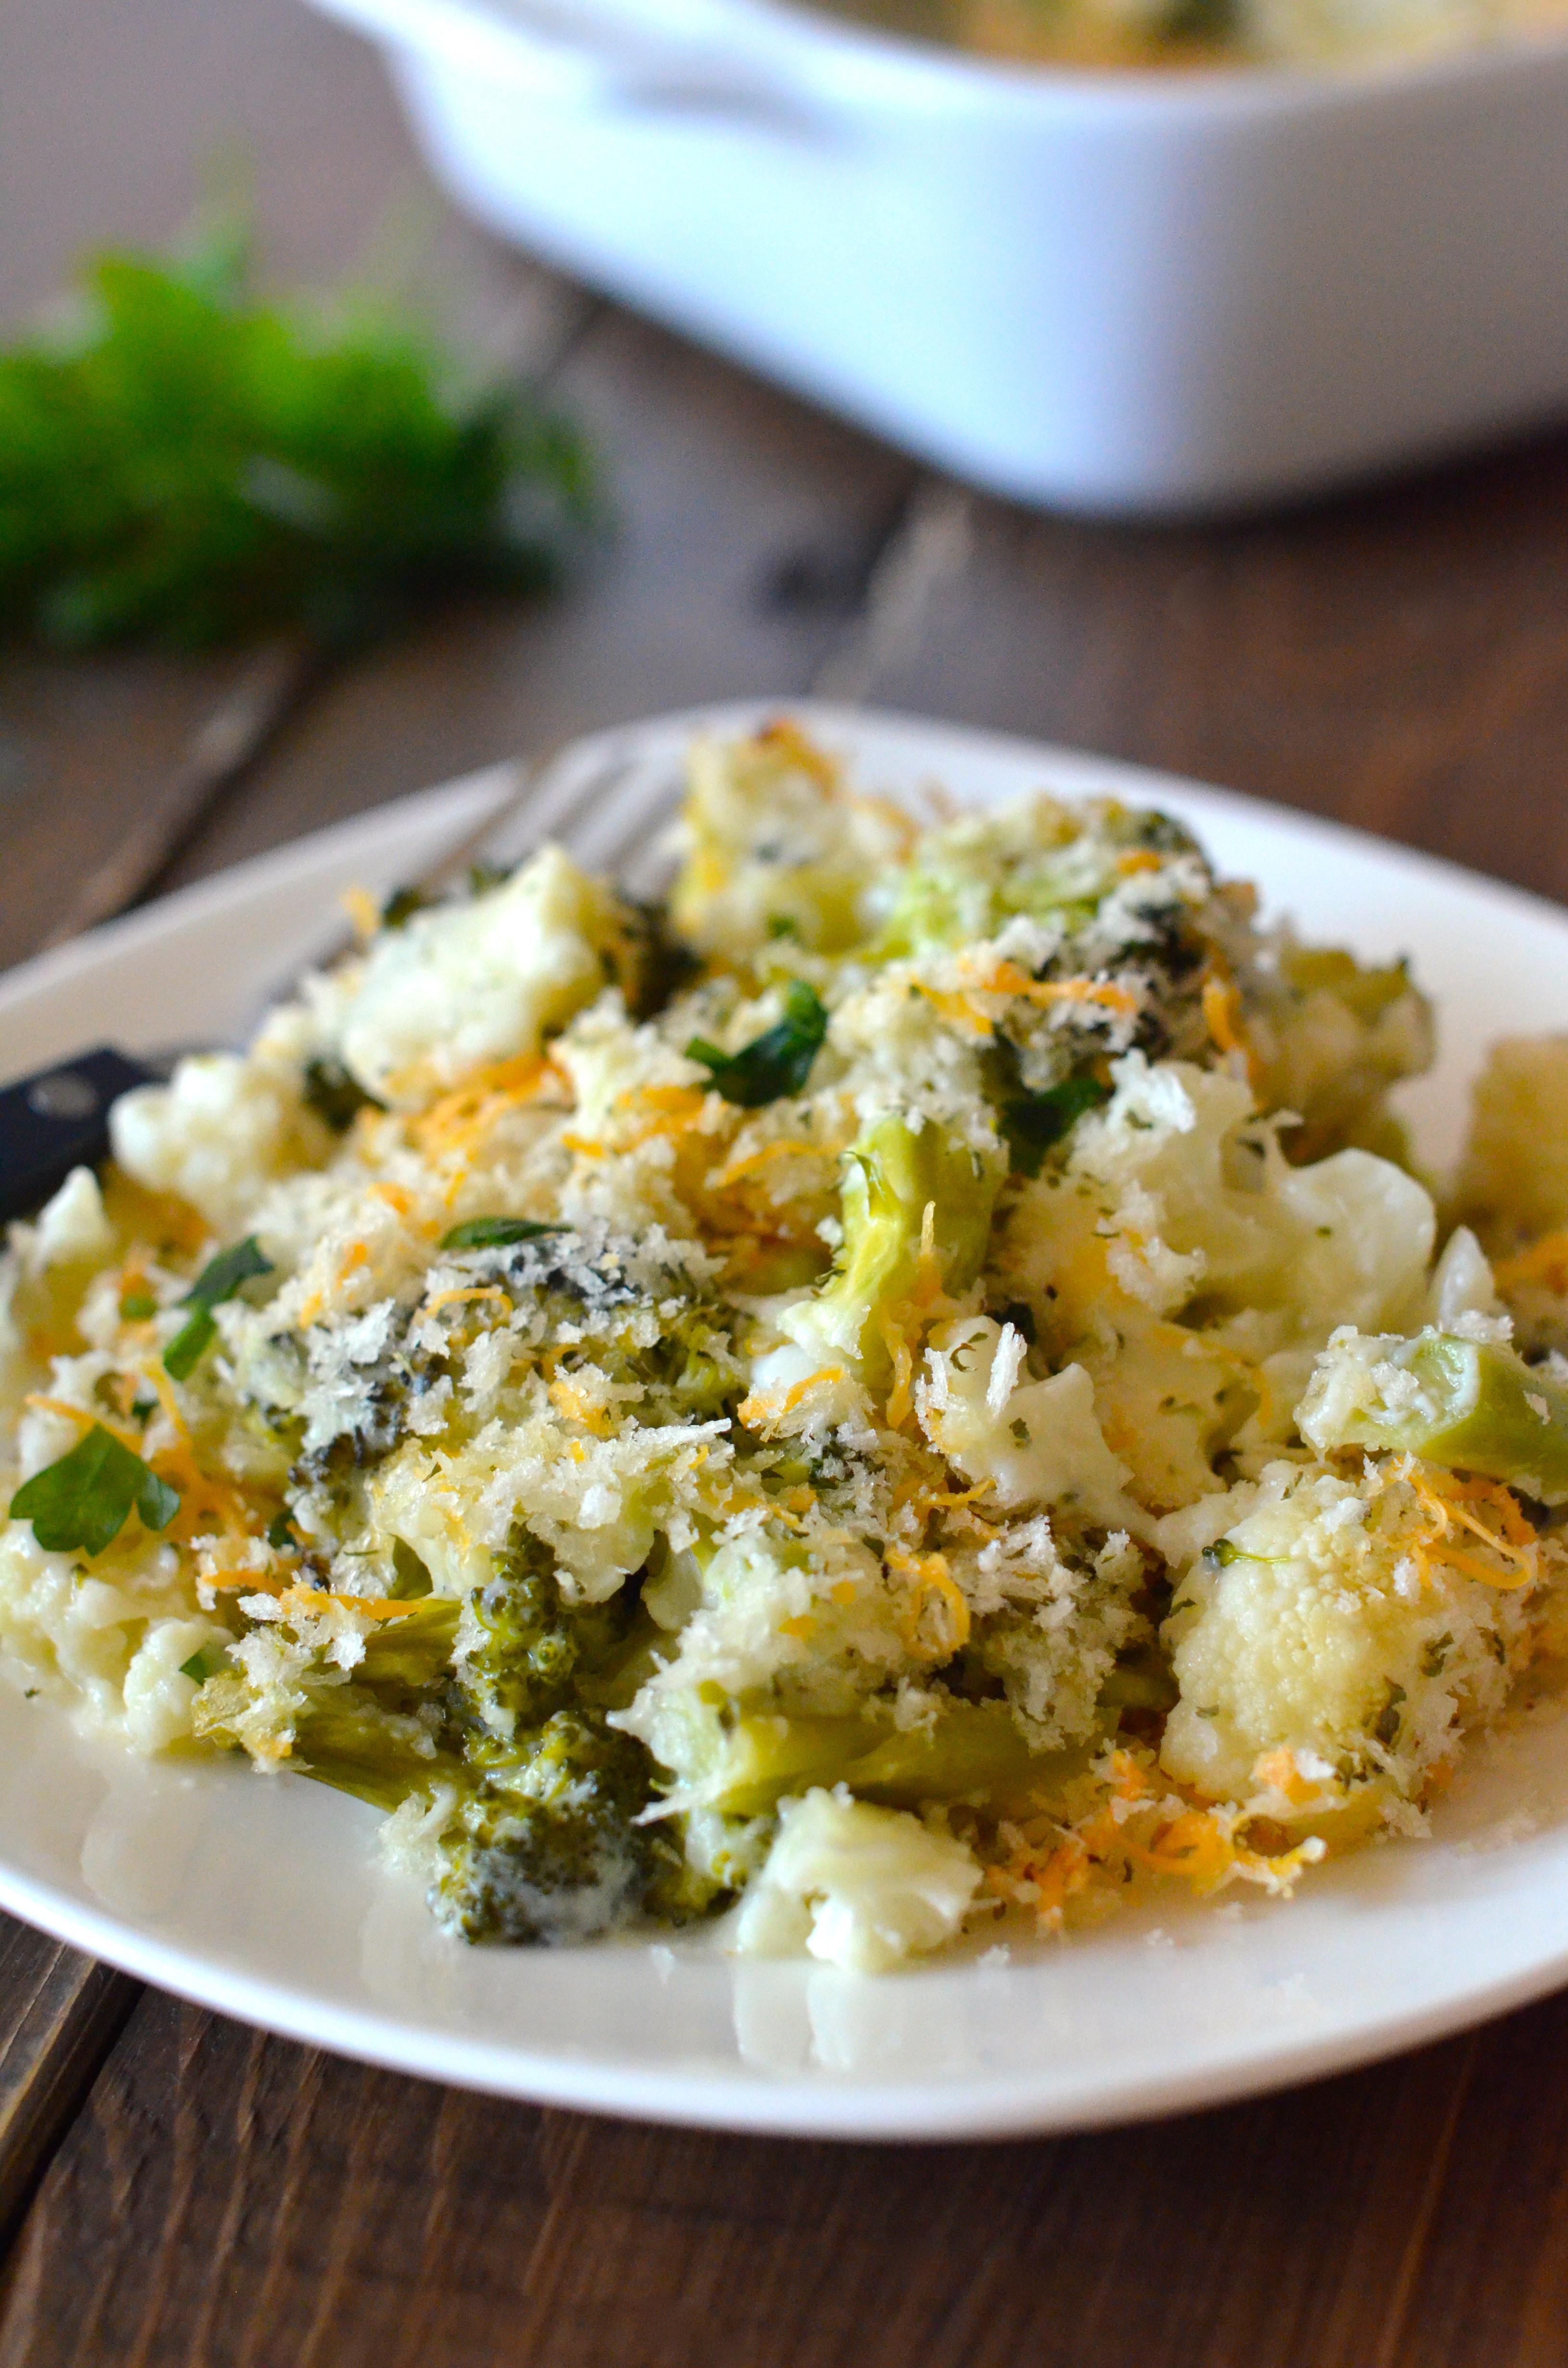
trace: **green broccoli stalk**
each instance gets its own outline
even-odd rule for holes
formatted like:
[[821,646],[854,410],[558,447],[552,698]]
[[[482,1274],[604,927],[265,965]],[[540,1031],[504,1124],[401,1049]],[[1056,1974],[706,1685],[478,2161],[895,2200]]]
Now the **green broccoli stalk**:
[[[366,1637],[362,1657],[351,1675],[324,1661],[299,1679],[291,1709],[290,1764],[295,1770],[390,1812],[413,1793],[460,1778],[462,1762],[426,1710],[433,1692],[450,1662],[461,1607],[452,1600],[429,1597]],[[192,1729],[199,1738],[230,1748],[242,1748],[245,1728],[262,1705],[250,1679],[225,1668],[206,1679],[192,1707]]]
[[[1410,1452],[1446,1468],[1474,1472],[1506,1482],[1550,1506],[1568,1502],[1568,1389],[1525,1364],[1511,1349],[1428,1329],[1409,1342],[1369,1344],[1388,1352],[1369,1366],[1361,1359],[1348,1370],[1343,1352],[1328,1351],[1300,1412],[1301,1433],[1321,1452],[1345,1444]],[[1404,1386],[1392,1385],[1394,1375],[1409,1378]]]
[[930,1242],[941,1291],[954,1296],[971,1285],[983,1264],[994,1200],[1001,1179],[997,1167],[931,1121],[915,1130],[902,1117],[882,1117],[864,1130],[846,1156],[841,1201],[844,1243],[833,1273],[812,1298],[785,1314],[780,1326],[792,1339],[826,1358],[837,1355],[857,1359],[866,1382],[877,1383],[889,1370],[891,1353],[883,1332],[919,1285],[926,1210],[932,1211]]
[[1041,1754],[1033,1749],[1006,1702],[971,1702],[956,1695],[946,1700],[932,1723],[903,1732],[867,1718],[791,1716],[757,1712],[726,1725],[715,1720],[709,1764],[694,1772],[690,1788],[701,1805],[733,1816],[750,1817],[773,1810],[783,1795],[843,1782],[857,1797],[891,1806],[917,1808],[930,1803],[964,1801],[1003,1811],[1059,1787],[1068,1775],[1082,1772],[1091,1749]]

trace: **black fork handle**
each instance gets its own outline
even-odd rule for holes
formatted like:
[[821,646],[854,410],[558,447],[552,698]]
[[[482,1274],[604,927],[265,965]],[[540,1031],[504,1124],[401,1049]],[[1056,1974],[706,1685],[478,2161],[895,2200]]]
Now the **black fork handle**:
[[120,1094],[134,1087],[161,1080],[164,1073],[109,1046],[99,1046],[0,1088],[0,1221],[23,1216],[43,1203],[77,1165],[96,1166],[108,1152],[108,1108]]

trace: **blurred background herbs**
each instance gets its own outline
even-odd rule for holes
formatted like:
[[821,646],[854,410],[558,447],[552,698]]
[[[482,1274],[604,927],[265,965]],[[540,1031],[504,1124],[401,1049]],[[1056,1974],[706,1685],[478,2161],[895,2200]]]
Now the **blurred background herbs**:
[[524,388],[469,381],[452,358],[395,314],[360,301],[333,321],[256,302],[249,292],[244,236],[226,227],[176,259],[108,253],[89,267],[70,324],[0,354],[0,629],[72,650],[135,636],[190,649],[296,631],[324,652],[350,648],[385,633],[446,594],[475,588],[540,592],[552,585],[598,515],[592,469],[579,437]]
[[0,353],[0,635],[68,652],[133,641],[189,652],[239,643],[247,653],[227,691],[197,726],[179,762],[108,858],[86,874],[47,942],[71,938],[152,893],[187,837],[289,716],[327,662],[368,647],[456,594],[542,595],[561,581],[604,517],[593,466],[583,439],[527,385],[473,372],[403,310],[363,296],[319,310],[259,302],[250,290],[247,235],[225,222],[170,257],[112,251],[92,262],[59,322]]

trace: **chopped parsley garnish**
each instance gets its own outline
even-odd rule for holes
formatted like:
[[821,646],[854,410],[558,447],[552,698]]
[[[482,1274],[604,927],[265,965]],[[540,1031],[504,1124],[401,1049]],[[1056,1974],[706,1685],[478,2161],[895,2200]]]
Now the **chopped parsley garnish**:
[[1109,1099],[1110,1088],[1093,1076],[1074,1076],[1040,1093],[1022,1091],[1005,1099],[998,1109],[998,1128],[1007,1144],[1015,1172],[1032,1178],[1039,1174],[1046,1153],[1069,1133],[1080,1118]]
[[458,1224],[441,1237],[439,1247],[443,1249],[471,1250],[509,1247],[568,1229],[562,1224],[504,1216],[481,1216]]
[[101,1424],[95,1424],[71,1451],[26,1482],[10,1499],[9,1517],[30,1521],[39,1545],[51,1552],[83,1552],[93,1557],[111,1544],[134,1508],[150,1531],[165,1528],[179,1508],[179,1494]]
[[203,1646],[180,1667],[180,1673],[200,1685],[228,1667],[228,1650],[214,1644]]
[[786,995],[784,1018],[736,1053],[729,1055],[702,1038],[693,1038],[687,1047],[687,1057],[710,1068],[711,1088],[736,1107],[756,1108],[803,1092],[816,1054],[825,1037],[829,1015],[813,989],[805,982],[792,981]]
[[265,1257],[253,1235],[211,1258],[179,1304],[194,1311],[165,1349],[163,1360],[165,1369],[176,1381],[186,1381],[216,1334],[212,1308],[233,1296],[244,1281],[273,1271],[272,1262]]
[[76,648],[136,634],[191,646],[296,630],[319,647],[349,647],[394,626],[431,597],[477,585],[532,592],[547,586],[597,510],[585,451],[573,432],[515,386],[467,384],[447,356],[389,310],[360,302],[333,321],[257,303],[247,290],[246,241],[230,226],[176,260],[123,253],[101,256],[86,274],[78,321],[69,336],[35,335],[0,355],[0,628]]
[[344,1133],[360,1110],[368,1107],[381,1109],[385,1106],[361,1086],[340,1061],[332,1056],[320,1056],[308,1061],[303,1069],[302,1099],[335,1133]]
[[1420,1670],[1424,1677],[1434,1678],[1443,1673],[1449,1651],[1454,1643],[1451,1632],[1444,1632],[1441,1635],[1428,1643],[1424,1651]]
[[1392,1750],[1397,1743],[1401,1724],[1401,1707],[1406,1700],[1405,1689],[1390,1679],[1385,1702],[1371,1730],[1374,1738],[1387,1749]]
[[383,930],[393,931],[403,928],[415,914],[424,908],[428,901],[424,891],[417,886],[403,886],[392,891],[381,905],[380,915],[380,926]]

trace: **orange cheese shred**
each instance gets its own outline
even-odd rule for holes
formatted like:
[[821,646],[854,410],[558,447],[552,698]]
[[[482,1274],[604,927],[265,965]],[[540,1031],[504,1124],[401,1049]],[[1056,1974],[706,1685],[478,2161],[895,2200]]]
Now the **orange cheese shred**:
[[492,1300],[508,1302],[508,1294],[501,1285],[493,1284],[485,1286],[454,1287],[437,1292],[425,1301],[417,1313],[420,1318],[432,1315],[443,1307],[453,1304]]
[[96,1427],[101,1427],[133,1453],[141,1455],[141,1440],[100,1413],[45,1395],[28,1394],[23,1402],[28,1406],[66,1418],[76,1424],[85,1433]]
[[1506,1291],[1524,1285],[1537,1284],[1555,1293],[1568,1292],[1568,1230],[1547,1235],[1518,1254],[1499,1261],[1493,1270],[1498,1289]]
[[1227,1055],[1239,1053],[1244,1063],[1248,1079],[1256,1093],[1262,1086],[1262,1065],[1246,1035],[1240,1016],[1240,997],[1235,985],[1211,972],[1202,988],[1201,1005],[1204,1019],[1216,1048]]
[[[937,1552],[915,1555],[893,1545],[885,1551],[888,1566],[909,1582],[911,1591],[908,1615],[900,1626],[908,1647],[934,1660],[947,1660],[967,1642],[971,1625],[969,1604],[952,1577],[946,1556]],[[933,1640],[924,1632],[927,1607],[938,1608],[941,1615],[938,1632]]]
[[602,1438],[609,1436],[611,1426],[607,1410],[594,1404],[581,1385],[567,1376],[561,1376],[549,1383],[549,1395],[553,1405],[570,1419],[579,1422],[597,1436]]

